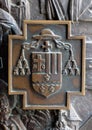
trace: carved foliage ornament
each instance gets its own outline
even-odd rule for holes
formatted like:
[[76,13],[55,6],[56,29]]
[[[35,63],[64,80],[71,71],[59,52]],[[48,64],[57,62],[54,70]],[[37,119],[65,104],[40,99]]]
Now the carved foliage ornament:
[[[24,96],[24,108],[55,108],[62,108],[69,107],[69,95],[68,91],[75,91],[76,93],[80,92],[80,94],[84,94],[84,85],[81,83],[80,85],[80,80],[84,81],[84,74],[83,76],[84,70],[84,48],[85,48],[83,43],[85,38],[81,37],[68,37],[68,39],[67,40],[67,35],[70,31],[70,22],[55,22],[50,21],[46,22],[42,21],[37,22],[31,21],[25,21],[24,24],[24,36],[10,36],[9,45],[9,60],[10,58],[9,65],[9,93],[12,94],[23,94]],[[68,26],[68,33],[64,31],[67,30],[67,24]],[[77,50],[75,49],[79,49],[79,54],[77,54]],[[57,99],[54,98],[56,97]],[[67,100],[68,97],[68,102]]]

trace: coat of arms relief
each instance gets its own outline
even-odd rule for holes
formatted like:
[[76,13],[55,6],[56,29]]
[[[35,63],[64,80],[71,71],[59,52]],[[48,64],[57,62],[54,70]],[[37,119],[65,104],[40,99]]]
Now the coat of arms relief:
[[[74,58],[73,49],[72,50],[72,45],[68,43],[64,43],[61,36],[54,34],[54,32],[52,30],[48,29],[43,29],[39,35],[33,35],[33,39],[35,40],[32,44],[28,43],[24,43],[22,47],[22,52],[19,60],[18,61],[17,65],[14,69],[14,75],[18,76],[19,75],[23,76],[27,75],[31,75],[32,85],[33,89],[42,95],[46,97],[47,97],[55,93],[61,89],[62,85],[62,74],[68,75],[72,75],[77,76],[75,75],[80,75],[80,71]],[[69,50],[69,57],[63,70],[62,69],[62,49],[65,51]],[[28,65],[28,62],[25,56],[25,52],[30,49],[31,51],[31,66]],[[35,51],[39,48],[42,51]],[[54,51],[54,49],[56,50],[57,48],[57,51]]]
[[[27,93],[26,94],[26,102],[28,102],[28,106],[34,106],[38,105],[40,109],[44,103],[43,107],[45,104],[45,107],[49,108],[48,103],[52,109],[54,105],[54,107],[59,108],[69,105],[67,101],[68,94],[67,93],[68,91],[73,93],[84,93],[83,84],[80,83],[80,79],[84,80],[84,78],[82,75],[83,71],[81,69],[83,62],[81,62],[84,53],[85,52],[80,49],[85,46],[83,45],[84,39],[85,38],[81,37],[72,37],[68,40],[67,36],[69,32],[69,27],[70,23],[69,22],[63,23],[65,22],[54,22],[56,21],[50,22],[51,21],[44,23],[44,21],[43,21],[36,23],[36,29],[34,25],[33,26],[34,21],[31,21],[30,20],[28,24],[26,20],[25,22],[27,26],[26,27],[24,23],[25,30],[24,28],[24,38],[23,36],[19,36],[20,41],[19,39],[18,41],[17,36],[10,36],[10,47],[12,50],[13,56],[16,58],[9,59],[13,61],[12,62],[11,67],[9,68],[12,75],[12,84],[10,89],[10,93],[17,94],[17,89],[19,94]],[[74,48],[75,45],[80,53],[78,54],[82,54],[81,57],[77,54],[78,52]],[[19,52],[17,53],[19,54],[15,55],[15,51]],[[20,87],[19,83],[22,83],[22,87]],[[56,97],[58,101],[54,100],[55,96]],[[14,44],[12,47],[12,42],[14,42]],[[32,101],[33,97],[35,97],[34,100],[33,99]],[[57,105],[57,101],[59,105]],[[18,43],[21,42],[20,44]],[[67,85],[70,84],[69,86]],[[79,90],[81,89],[82,91]]]

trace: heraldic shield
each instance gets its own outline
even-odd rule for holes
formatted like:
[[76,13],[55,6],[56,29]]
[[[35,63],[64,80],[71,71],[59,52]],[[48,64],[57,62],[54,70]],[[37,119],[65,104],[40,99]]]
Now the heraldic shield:
[[62,53],[60,52],[33,52],[32,55],[32,84],[35,91],[44,96],[47,97],[55,93],[59,90],[61,89],[62,83]]

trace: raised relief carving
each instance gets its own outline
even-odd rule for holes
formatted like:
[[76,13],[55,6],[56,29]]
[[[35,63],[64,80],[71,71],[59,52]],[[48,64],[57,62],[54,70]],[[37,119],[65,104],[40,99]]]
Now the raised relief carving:
[[0,8],[1,8],[6,11],[9,12],[10,12],[10,0],[0,0]]
[[[52,20],[67,20],[67,19],[78,22],[79,21],[92,21],[92,0],[87,0],[89,1],[83,0],[70,0],[64,2],[61,0],[40,0],[40,13],[46,16],[47,19]],[[66,2],[66,4],[64,3]]]
[[89,0],[87,1],[85,0],[86,1],[82,0],[78,1],[80,0],[70,0],[69,9],[70,7],[69,11],[70,9],[70,19],[73,21],[92,21],[92,0]]
[[25,51],[24,48],[25,50],[25,45],[23,45],[21,55],[15,68],[14,69],[14,75],[20,75],[25,76],[26,75],[30,75],[30,70],[27,59],[26,59],[25,55]]
[[[1,8],[0,9],[0,13],[1,11],[0,16],[1,20],[0,18],[1,26],[4,34],[6,30],[7,29],[10,35],[12,33],[17,34],[21,34],[21,32],[16,22],[12,16],[11,15],[11,14]],[[7,26],[8,26],[8,27],[7,28]]]
[[[12,17],[10,16],[6,16],[10,14],[14,17],[14,18],[16,21],[19,27],[22,28],[23,24],[23,20],[26,19],[30,19],[30,15],[31,17],[30,12],[30,5],[29,0],[0,0],[0,12],[2,11],[2,13],[0,14],[0,18],[3,18],[3,17],[7,18],[8,22],[9,20],[11,21],[9,22],[13,21],[10,25],[15,23],[15,21],[13,20],[12,20],[8,19]],[[2,9],[6,12],[3,12],[1,9]],[[3,13],[4,13],[7,12],[4,16]],[[1,19],[3,20],[5,19]]]
[[3,130],[11,130],[9,129],[14,130],[12,129],[17,130],[26,130],[26,129],[19,117],[15,116],[13,116],[11,115],[11,111],[8,99],[6,95],[4,94],[0,94],[0,129]]
[[68,111],[63,110],[59,111],[58,116],[58,121],[56,122],[56,126],[57,130],[62,130],[60,129],[67,130],[79,130],[80,126],[80,123],[82,120],[77,113],[72,105],[71,104],[71,109]]
[[[46,113],[46,114],[43,114],[46,112],[43,111],[34,112],[32,111],[27,111],[27,114],[28,118],[30,115],[30,121],[27,117],[26,119],[26,114],[23,113],[26,113],[24,110],[22,114],[22,115],[24,118],[24,123],[27,129],[28,130],[33,129],[34,126],[34,129],[37,129],[35,130],[39,129],[43,130],[49,123],[48,122],[50,122],[51,120],[49,120],[50,114],[51,113],[47,112]],[[14,13],[13,16],[16,17],[17,17],[18,15],[18,21],[17,21],[20,26],[21,26],[21,21],[20,23],[19,19],[22,20],[22,16],[24,17],[26,15],[22,15],[21,16],[21,12],[23,14],[24,11],[25,5],[22,6],[23,3],[15,5],[12,4],[12,11],[10,12]],[[7,1],[9,0],[5,0],[5,3],[4,0],[2,0],[2,3],[4,3],[2,7],[8,12],[9,12],[10,8],[8,3],[7,5]],[[56,128],[52,128],[52,125],[54,125],[53,118],[53,117],[56,118],[56,116],[57,118],[56,113],[54,117],[52,113],[51,117],[52,115],[52,123],[53,122],[51,126],[46,129],[46,130],[48,129],[52,129],[50,130],[55,129],[53,130],[57,129],[58,129],[58,130],[62,128],[62,127],[60,128],[57,122],[57,126]],[[4,26],[3,27],[3,31],[7,31],[4,33],[6,33],[9,28],[6,25],[4,21],[3,20],[4,24],[1,24],[6,26]],[[32,75],[31,74],[29,70],[29,74],[27,75],[24,70],[25,70],[23,66],[22,66],[23,68],[23,72],[22,72],[24,75],[25,76]],[[45,80],[47,80],[47,83],[50,79],[50,75],[46,74],[48,75],[45,75]],[[80,69],[78,61],[76,60],[75,60],[76,62],[75,64],[77,65],[78,63],[78,67],[76,67],[80,70],[79,74],[81,75],[81,69]],[[15,27],[14,29],[14,25],[12,26],[11,24],[7,24],[12,27],[13,27],[13,30],[11,30],[15,32],[13,33],[17,33]],[[48,52],[49,48],[47,49],[46,51],[46,47],[45,45],[47,44],[44,44],[43,47],[44,51]],[[28,64],[27,64],[30,70],[30,68],[30,62],[27,61]],[[52,87],[50,87],[51,90],[50,91],[54,92],[54,88]],[[16,65],[18,64],[16,64],[19,57],[18,57],[14,65],[14,66]],[[44,67],[46,66],[42,65],[43,70],[46,68]],[[6,74],[4,71],[3,76],[4,74],[6,78]],[[35,66],[36,66],[37,69],[37,65],[36,65],[34,65],[34,70],[35,68]],[[67,126],[67,124],[66,122],[64,125],[65,126]],[[91,15],[91,8],[90,10],[90,17]],[[4,7],[5,4],[8,8]],[[78,18],[76,17],[75,20],[78,20]],[[35,12],[35,8],[32,12]],[[38,15],[37,19],[39,18],[41,19]],[[56,33],[54,34],[58,34],[54,31],[51,31]],[[48,44],[48,41],[47,43],[48,45],[51,45],[50,43]],[[81,3],[82,0],[78,1]],[[88,14],[85,16],[89,17]],[[91,70],[91,65],[89,67]],[[75,13],[76,16],[78,16],[76,14],[78,13]],[[3,74],[1,73],[0,73],[1,76]],[[68,125],[69,128],[71,126],[69,125]],[[88,5],[89,0],[87,2]],[[50,48],[51,50],[52,48],[52,46]],[[2,62],[1,60],[1,64],[2,66]],[[86,5],[85,1],[84,4]],[[10,22],[13,20],[8,21]],[[43,91],[45,90],[40,89]],[[22,110],[21,108],[20,113]],[[46,121],[45,119],[47,119],[47,122]],[[35,2],[33,0],[31,1]],[[26,6],[27,8],[28,6],[28,5]],[[6,19],[8,17],[7,15]],[[76,58],[76,57],[73,58],[77,59]],[[15,70],[13,69],[12,69],[13,71]],[[91,128],[90,126],[89,130]],[[19,30],[18,33],[20,32]],[[73,50],[74,52],[74,47]],[[17,77],[20,75],[16,76]],[[48,114],[48,119],[47,117]],[[72,127],[72,122],[71,125]],[[17,0],[13,0],[15,1]],[[15,15],[16,12],[16,16]],[[5,29],[7,28],[7,30]],[[4,43],[6,43],[5,41]],[[20,50],[22,50],[21,48]],[[74,55],[75,56],[75,52]],[[20,56],[19,54],[18,56]],[[27,58],[26,60],[28,60]],[[45,116],[45,117],[43,116],[46,115]],[[41,118],[43,117],[45,118]],[[68,127],[67,129],[69,129]],[[27,10],[28,12],[28,9]],[[2,13],[2,10],[1,11]],[[30,14],[30,11],[29,12]],[[35,14],[36,16],[36,13]],[[16,18],[15,19],[17,20]],[[85,21],[85,18],[84,19]],[[3,53],[4,55],[4,52]],[[63,67],[64,69],[64,66]],[[53,111],[52,112],[53,114]],[[12,114],[13,116],[13,113]],[[20,114],[21,116],[21,113]],[[64,130],[64,127],[63,128]]]
[[0,73],[0,79],[2,79],[7,82],[8,76],[8,46],[7,48],[8,44],[8,35],[11,34],[20,34],[18,35],[22,34],[22,33],[15,20],[12,16],[10,12],[10,7],[11,3],[9,3],[9,0],[0,0],[0,58],[1,56],[0,61],[0,68],[1,66]]
[[[76,52],[74,52],[74,44],[72,43],[76,43],[78,50],[79,48],[79,53],[83,59],[82,54],[84,54],[84,50],[80,49],[80,43],[82,48],[84,45],[81,41],[81,39],[79,36],[77,40],[68,40],[66,36],[68,34],[64,34],[61,32],[65,30],[60,29],[59,31],[57,27],[58,26],[65,29],[65,28],[67,24],[60,22],[57,26],[52,24],[52,22],[48,21],[50,25],[46,24],[45,25],[43,20],[42,22],[41,20],[41,27],[42,29],[39,28],[39,24],[37,23],[36,22],[36,26],[38,26],[38,31],[32,32],[35,27],[35,23],[34,25],[29,24],[26,26],[31,26],[28,28],[33,28],[32,31],[29,31],[28,37],[31,41],[27,39],[25,41],[24,36],[20,45],[19,40],[15,38],[15,44],[13,44],[14,47],[11,46],[13,41],[12,36],[10,36],[10,47],[13,52],[12,53],[15,58],[13,58],[12,64],[11,64],[9,69],[11,73],[8,74],[11,75],[11,76],[13,80],[12,85],[9,85],[10,87],[15,87],[9,89],[11,94],[12,94],[13,90],[15,94],[14,88],[16,88],[16,86],[18,90],[18,94],[22,92],[22,95],[25,89],[25,99],[26,103],[29,102],[27,105],[31,108],[32,105],[32,109],[36,104],[36,108],[38,103],[36,102],[40,102],[40,106],[43,107],[42,105],[48,105],[47,108],[49,108],[48,102],[50,102],[50,104],[54,104],[53,99],[56,95],[59,103],[62,104],[62,103],[65,105],[70,103],[67,103],[66,92],[70,90],[69,86],[67,81],[72,82],[71,83],[70,87],[74,86],[73,90],[72,91],[76,92],[75,85],[75,81],[77,81],[77,92],[80,90],[80,80],[84,80],[84,77],[81,78],[81,76],[84,71],[80,71],[80,68],[83,68],[81,63],[84,63],[80,61],[82,60],[78,54],[77,56],[80,58],[76,58]],[[22,84],[22,88],[19,87],[19,82],[23,81],[27,83]],[[18,50],[18,56],[14,53],[17,48]],[[82,92],[83,94],[84,90],[82,87]],[[35,97],[36,100],[31,100]],[[55,107],[51,105],[50,107],[52,108]],[[26,22],[30,22],[31,24],[31,21],[24,21]],[[11,57],[9,57],[9,58],[11,62]],[[61,96],[62,101],[58,99],[60,99]],[[59,108],[58,104],[56,108]],[[44,24],[44,28],[43,29],[43,24]],[[59,106],[62,108],[62,105]],[[27,101],[27,97],[28,95],[28,99]],[[19,90],[21,89],[22,91]],[[17,90],[16,93],[17,95]]]
[[[0,80],[0,88],[2,88],[0,92],[0,126],[1,130],[5,129],[6,130],[10,129],[21,130],[31,130],[29,129],[38,130],[62,130],[60,129],[69,130],[79,130],[79,123],[82,121],[73,107],[72,105],[70,109],[71,110],[62,110],[58,111],[56,110],[52,111],[46,110],[23,110],[21,107],[21,102],[20,104],[21,98],[15,96],[16,98],[13,97],[14,95],[12,97],[10,96],[7,97],[5,93],[6,91],[7,93],[7,84]],[[9,100],[8,98],[9,97]]]
[[[45,130],[46,129],[47,130],[52,129],[52,126],[54,122],[53,121],[51,111],[47,110],[28,110],[30,111],[26,110],[25,111],[18,107],[17,107],[14,109],[18,112],[16,113],[19,114],[21,119],[25,126],[27,130],[32,130],[30,129],[35,130],[35,129],[38,130]],[[53,116],[55,116],[54,112],[52,112],[53,114]]]
[[11,14],[13,15],[17,22],[20,28],[22,28],[23,24],[23,20],[28,19],[30,19],[30,15],[31,17],[30,12],[30,4],[29,0],[14,0],[16,1],[12,0],[10,6],[11,4]]
[[19,115],[22,121],[27,129],[28,130],[32,129],[35,130],[35,129],[37,130],[41,129],[39,130],[62,130],[60,129],[67,130],[79,130],[80,124],[82,121],[82,120],[72,105],[69,111],[67,110],[58,110],[60,111],[56,110],[52,111],[48,110],[31,110],[33,111],[27,110],[22,110],[19,106],[15,106],[17,107],[13,110],[16,111],[17,115]]
[[40,0],[40,5],[41,3],[40,7],[41,9],[41,13],[46,14],[47,15],[47,19],[52,20],[65,20],[66,18],[65,19],[65,14],[62,4],[63,3],[59,0]]

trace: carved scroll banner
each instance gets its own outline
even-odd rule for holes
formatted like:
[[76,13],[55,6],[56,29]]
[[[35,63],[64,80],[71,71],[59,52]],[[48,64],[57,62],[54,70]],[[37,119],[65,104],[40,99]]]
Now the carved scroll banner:
[[27,21],[28,20],[24,21],[24,31],[23,36],[11,35],[9,37],[9,94],[12,95],[16,94],[19,95],[23,95],[23,108],[26,109],[68,109],[70,106],[70,95],[76,94],[83,95],[85,94],[85,59],[84,61],[85,55],[85,38],[82,36],[71,36],[71,22],[69,21],[31,21],[33,20]]

